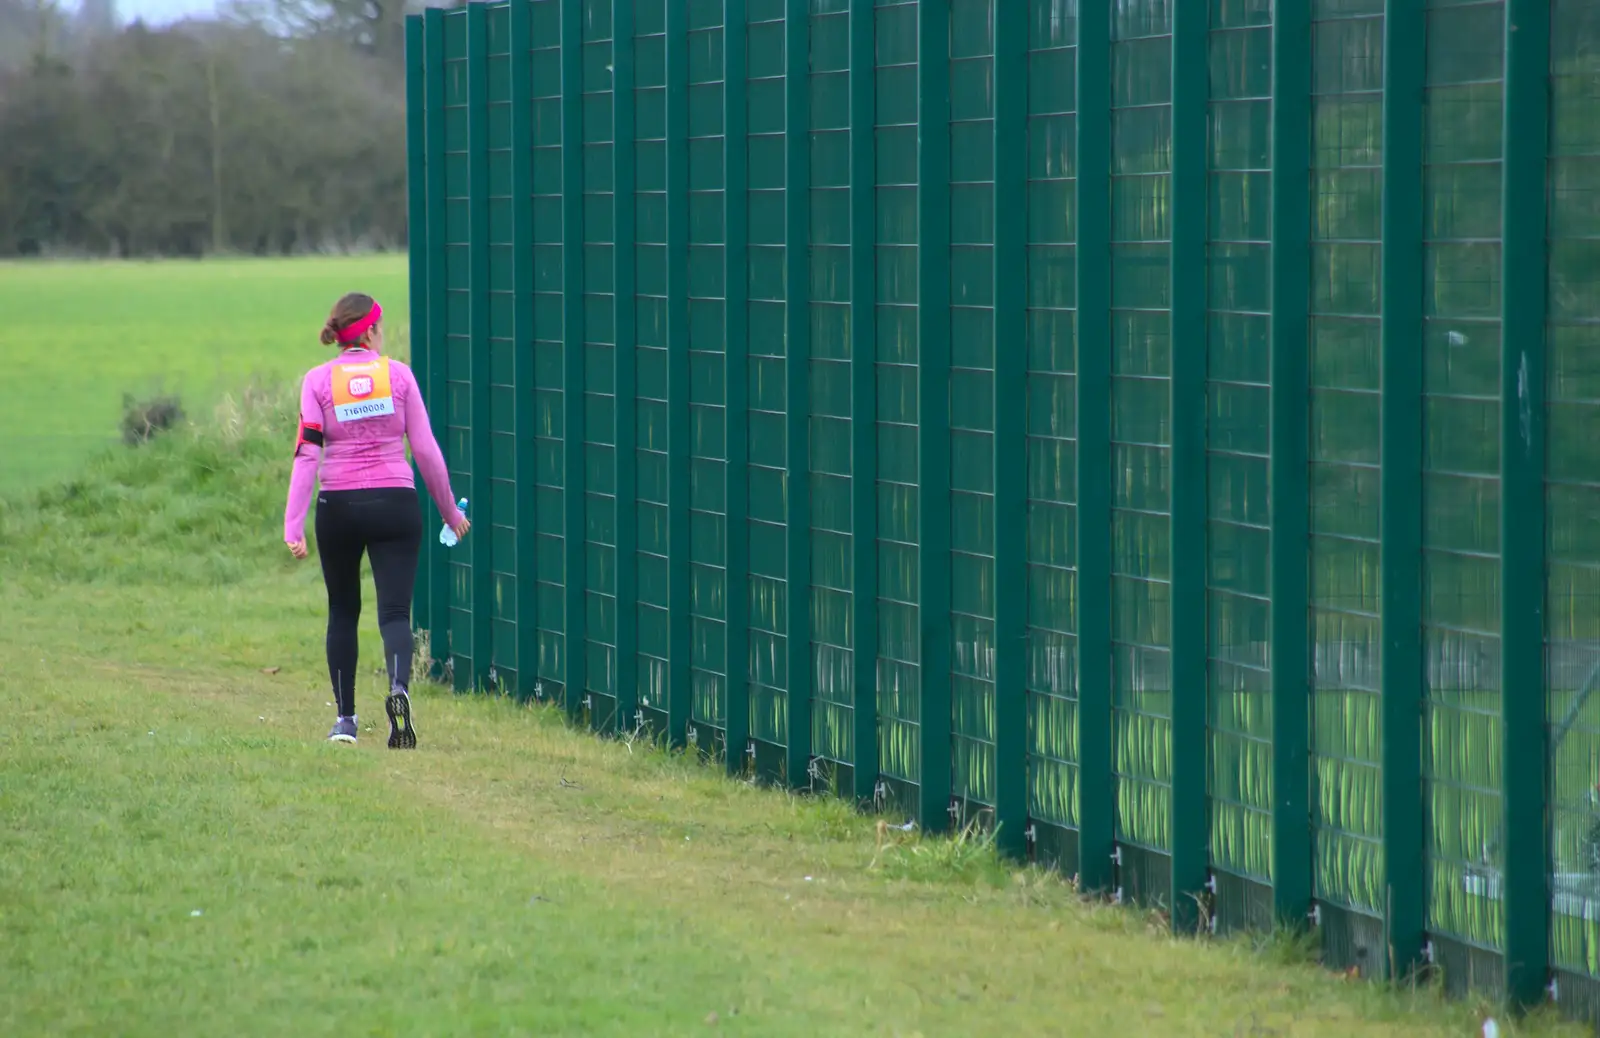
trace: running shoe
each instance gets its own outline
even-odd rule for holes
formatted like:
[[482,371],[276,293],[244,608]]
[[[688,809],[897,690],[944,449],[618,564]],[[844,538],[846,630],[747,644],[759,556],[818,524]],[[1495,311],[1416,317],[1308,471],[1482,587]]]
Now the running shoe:
[[328,734],[328,741],[354,744],[357,740],[358,728],[356,718],[339,718]]
[[390,749],[414,749],[416,745],[416,735],[411,722],[411,715],[408,691],[402,688],[397,688],[386,698],[385,707],[391,728],[388,743]]

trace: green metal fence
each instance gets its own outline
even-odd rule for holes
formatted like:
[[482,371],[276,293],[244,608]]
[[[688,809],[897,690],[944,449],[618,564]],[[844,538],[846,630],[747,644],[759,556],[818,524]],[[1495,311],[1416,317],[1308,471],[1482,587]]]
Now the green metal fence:
[[1600,323],[1600,4],[1582,0],[517,0],[429,12],[408,24],[414,356],[452,468],[479,525],[460,548],[429,547],[418,594],[420,620],[455,683],[553,700],[603,732],[649,727],[743,771],[913,815],[927,831],[994,824],[1007,851],[1058,863],[1088,886],[1167,906],[1177,927],[1315,921],[1333,962],[1388,976],[1431,960],[1453,982],[1600,1009]]

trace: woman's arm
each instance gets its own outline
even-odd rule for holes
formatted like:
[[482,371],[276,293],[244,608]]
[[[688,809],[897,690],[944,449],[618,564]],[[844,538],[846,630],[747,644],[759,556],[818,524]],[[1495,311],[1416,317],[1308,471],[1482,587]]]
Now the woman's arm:
[[431,423],[416,380],[409,367],[396,362],[391,365],[406,382],[405,428],[412,454],[422,475],[428,491],[446,524],[454,528],[462,522],[464,517],[457,507],[450,483],[447,467],[438,444],[431,430]]
[[284,541],[292,546],[305,540],[304,528],[311,497],[314,491],[323,450],[323,411],[312,389],[311,377],[308,373],[302,384],[298,432],[284,519]]

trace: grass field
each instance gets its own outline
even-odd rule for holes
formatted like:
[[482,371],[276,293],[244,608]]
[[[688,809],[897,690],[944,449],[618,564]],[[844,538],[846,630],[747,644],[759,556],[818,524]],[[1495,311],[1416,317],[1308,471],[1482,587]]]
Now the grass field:
[[316,337],[332,303],[346,291],[368,291],[384,301],[392,335],[406,325],[406,265],[403,256],[364,258],[81,264],[76,263],[0,264],[0,356],[6,359],[0,383],[0,443],[8,447],[0,461],[0,492],[38,486],[66,475],[116,436],[123,393],[143,397],[162,390],[179,392],[191,419],[209,418],[214,395],[260,376],[275,382],[294,377],[329,354]]
[[[331,714],[322,661],[322,591],[314,562],[293,563],[279,542],[290,394],[240,399],[195,428],[94,458],[42,491],[0,500],[0,1035],[680,1035],[1476,1035],[1484,1006],[1442,1000],[1435,990],[1394,991],[1325,973],[1290,941],[1175,941],[1144,914],[1080,900],[1057,876],[1009,867],[980,842],[891,840],[838,802],[804,800],[728,781],[679,757],[575,733],[548,711],[426,688],[418,693],[419,751],[387,752],[380,728],[352,749],[322,742]],[[1499,1033],[1556,1036],[1590,1032],[1540,1018]],[[365,721],[381,718],[375,668],[357,691]]]

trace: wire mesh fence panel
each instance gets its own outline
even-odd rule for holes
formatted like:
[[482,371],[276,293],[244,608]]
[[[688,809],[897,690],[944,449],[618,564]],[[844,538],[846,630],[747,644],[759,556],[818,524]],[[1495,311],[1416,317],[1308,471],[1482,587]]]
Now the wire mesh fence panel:
[[[851,93],[850,49],[852,12],[846,0],[812,0],[809,28],[810,274],[809,452],[811,580],[812,753],[835,766],[852,766],[855,759],[855,672],[853,572],[858,537],[853,527],[852,407],[853,381],[852,361],[857,339],[852,328]],[[827,776],[831,787],[843,790],[837,773]]]
[[[1172,7],[1163,0],[1136,0],[1114,6],[1112,24],[1112,243],[1111,247],[1113,540],[1111,600],[1117,789],[1117,835],[1130,847],[1160,853],[1171,851],[1170,821],[1172,712],[1171,649],[1171,319]],[[1122,883],[1129,896],[1170,901],[1157,868],[1133,866]]]
[[696,730],[695,744],[708,753],[726,726],[727,505],[726,500],[727,427],[725,362],[726,289],[725,236],[725,31],[720,4],[691,5],[687,23],[688,73],[688,307],[690,459],[690,608],[692,612],[691,723]]
[[885,777],[913,787],[920,778],[921,624],[918,605],[919,532],[917,501],[918,331],[918,6],[915,2],[880,3],[876,12],[876,153],[877,355],[878,614],[877,700],[879,717],[880,767]]
[[1600,761],[1600,698],[1593,695],[1600,678],[1600,544],[1594,517],[1600,513],[1600,455],[1593,429],[1600,416],[1600,118],[1600,16],[1591,4],[1560,0],[1551,5],[1548,162],[1547,437],[1545,498],[1548,528],[1548,576],[1545,611],[1547,717],[1550,743],[1549,808],[1551,816],[1549,884],[1552,893],[1551,960],[1568,986],[1591,1006],[1598,1004],[1592,981],[1600,976]]
[[951,88],[950,137],[951,280],[950,285],[950,497],[951,627],[952,793],[969,813],[995,805],[995,405],[995,261],[994,0],[953,0],[950,6],[949,73]]
[[[1028,809],[1030,817],[1054,826],[1071,829],[1077,824],[1078,696],[1076,481],[1077,472],[1076,355],[1076,91],[1077,30],[1076,5],[1064,0],[1032,0],[1029,22],[1027,293],[1027,483],[1028,647],[1026,677],[1028,696]],[[1015,537],[1016,526],[1008,521],[1007,533]]]
[[1310,571],[1313,710],[1312,733],[1316,897],[1333,905],[1380,916],[1384,906],[1380,818],[1379,601],[1380,294],[1378,285],[1383,67],[1383,6],[1380,1],[1320,0],[1313,5],[1312,277],[1310,335]]
[[561,6],[558,0],[534,0],[532,4],[532,102],[534,125],[532,140],[532,341],[520,345],[534,354],[532,394],[536,413],[533,449],[537,455],[533,509],[537,555],[534,571],[538,584],[535,614],[538,634],[534,692],[538,698],[561,701],[565,695],[571,647],[567,639],[567,583],[570,564],[568,534],[582,535],[567,528],[566,487],[569,472],[565,438],[568,407],[582,407],[581,399],[569,399],[564,334],[565,311],[563,290],[567,257],[563,249],[566,215],[563,204],[565,127],[561,118],[562,90]]
[[581,53],[583,148],[583,288],[585,445],[584,666],[590,723],[601,731],[615,728],[618,690],[618,527],[621,519],[618,488],[619,412],[617,309],[619,246],[616,212],[619,196],[616,183],[618,120],[615,95],[616,25],[609,3],[582,4]]
[[750,387],[748,424],[750,573],[748,578],[750,738],[781,749],[788,743],[787,686],[789,669],[787,569],[788,473],[787,410],[788,406],[785,220],[786,216],[785,77],[787,46],[782,4],[756,1],[747,6],[749,170],[748,322]]
[[1210,733],[1211,860],[1217,869],[1270,884],[1271,759],[1271,519],[1267,489],[1271,459],[1270,353],[1272,53],[1271,3],[1256,0],[1223,6],[1213,14],[1209,33],[1211,142],[1208,166],[1209,243],[1207,377],[1207,536],[1208,684]]
[[635,218],[634,279],[636,313],[634,331],[636,414],[635,462],[637,602],[637,701],[641,718],[664,730],[668,705],[670,650],[669,611],[671,606],[668,549],[670,526],[667,310],[668,249],[667,66],[666,8],[663,0],[640,0],[634,11]]
[[1500,208],[1504,3],[1436,8],[1429,13],[1424,162],[1425,244],[1423,455],[1423,610],[1426,699],[1424,763],[1430,842],[1428,929],[1476,948],[1493,949],[1503,944],[1500,906],[1476,874],[1499,869],[1502,826],[1500,595]]
[[[482,144],[472,139],[468,86],[469,73],[468,18],[465,11],[450,16],[441,27],[444,57],[442,70],[443,167],[439,172],[446,210],[440,276],[443,283],[446,337],[435,389],[445,396],[441,426],[453,486],[467,487],[477,499],[476,417],[473,370],[474,301],[470,265],[476,230],[470,165],[472,152]],[[456,689],[472,688],[478,674],[487,671],[477,653],[475,599],[479,556],[487,551],[481,539],[470,545],[460,543],[445,560],[447,572],[446,623],[441,641],[447,650]]]
[[519,662],[516,558],[515,554],[517,477],[515,429],[514,224],[509,218],[513,191],[511,135],[513,120],[509,69],[512,50],[509,9],[499,8],[486,11],[484,30],[486,92],[483,117],[486,127],[485,184],[487,288],[473,301],[482,305],[487,335],[486,356],[473,382],[486,370],[487,386],[473,388],[488,399],[482,419],[488,427],[480,433],[475,421],[474,432],[485,460],[478,475],[486,477],[488,494],[479,501],[480,545],[486,549],[487,563],[477,574],[485,581],[475,605],[475,622],[488,625],[489,683],[496,688],[516,687]]

